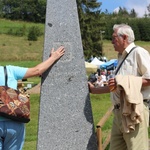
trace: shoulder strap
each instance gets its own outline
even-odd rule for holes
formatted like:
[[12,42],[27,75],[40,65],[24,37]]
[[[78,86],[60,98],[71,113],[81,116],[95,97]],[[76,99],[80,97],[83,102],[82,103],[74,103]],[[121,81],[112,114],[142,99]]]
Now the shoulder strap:
[[6,66],[4,66],[4,70],[5,80],[5,86],[7,86],[7,81],[8,77],[7,74],[7,70]]
[[133,47],[130,51],[125,57],[117,68],[116,72],[115,70],[115,76],[117,74],[120,68],[125,60],[128,56],[136,47],[137,46]]

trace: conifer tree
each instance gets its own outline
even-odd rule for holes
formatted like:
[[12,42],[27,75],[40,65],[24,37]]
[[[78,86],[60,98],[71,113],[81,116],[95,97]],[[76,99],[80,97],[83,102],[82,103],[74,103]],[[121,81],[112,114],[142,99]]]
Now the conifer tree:
[[96,0],[77,0],[78,11],[79,17],[80,27],[81,31],[82,41],[85,57],[88,58],[92,55],[97,56],[98,56],[102,55],[101,50],[102,52],[102,46],[100,40],[100,28],[101,24],[100,17],[100,9],[101,3]]

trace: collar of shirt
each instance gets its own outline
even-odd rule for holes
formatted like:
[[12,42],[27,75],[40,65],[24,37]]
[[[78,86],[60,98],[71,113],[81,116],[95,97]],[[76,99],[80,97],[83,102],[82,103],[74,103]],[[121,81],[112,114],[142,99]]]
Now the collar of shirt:
[[129,44],[123,52],[124,53],[120,54],[118,52],[118,66],[120,64],[123,59],[124,59],[128,52],[129,53],[130,52],[132,48],[136,46],[134,42],[130,44]]
[[134,42],[130,44],[129,44],[123,52],[122,54],[118,54],[118,58],[123,59],[127,54],[128,53],[130,52],[132,48],[136,46],[134,43]]
[[124,54],[125,53],[129,53],[134,46],[135,48],[135,43],[134,42],[130,44],[129,44],[123,52],[123,56]]

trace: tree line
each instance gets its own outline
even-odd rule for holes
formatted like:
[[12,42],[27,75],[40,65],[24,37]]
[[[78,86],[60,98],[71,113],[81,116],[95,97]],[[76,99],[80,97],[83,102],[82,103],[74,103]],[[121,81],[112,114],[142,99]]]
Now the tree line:
[[[136,40],[143,41],[150,41],[150,26],[149,28],[150,21],[150,17],[149,19],[150,14],[146,14],[142,17],[144,18],[139,18],[137,17],[137,13],[133,8],[129,13],[126,8],[122,8],[120,7],[118,12],[110,13],[109,13],[107,9],[103,13],[101,10],[101,5],[103,5],[102,2],[98,2],[97,0],[76,0],[77,4],[79,19],[83,47],[85,58],[89,58],[92,55],[99,56],[103,56],[103,50],[102,52],[103,43],[103,39],[110,40],[111,40],[112,32],[112,28],[114,24],[121,23],[125,23],[130,25],[133,29],[135,33]],[[0,0],[0,17],[3,18],[14,20],[19,20],[28,21],[32,22],[45,23],[46,5],[46,0],[19,0],[21,1],[15,0]],[[147,8],[148,12],[150,13],[150,5],[148,5]]]

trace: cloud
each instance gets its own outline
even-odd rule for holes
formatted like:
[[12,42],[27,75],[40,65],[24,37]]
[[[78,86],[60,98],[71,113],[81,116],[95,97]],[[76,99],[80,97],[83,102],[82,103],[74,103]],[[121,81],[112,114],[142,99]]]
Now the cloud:
[[134,0],[130,1],[132,0],[127,0],[125,4],[125,7],[130,10],[134,8],[136,12],[138,15],[138,17],[143,17],[145,13],[148,13],[147,7],[150,3],[150,0],[143,0],[145,1],[141,0]]
[[114,13],[118,13],[120,8],[118,7],[113,10]]
[[148,14],[147,8],[144,8],[140,6],[135,6],[134,8],[138,16],[138,17],[142,17],[146,14]]
[[125,8],[127,8],[125,9],[129,12],[133,9],[135,9],[136,13],[137,13],[138,17],[142,17],[146,14],[144,13],[148,13],[147,7],[150,3],[150,0],[125,0],[127,1],[123,0],[99,0],[97,1],[102,2],[102,6],[101,6],[103,11],[107,10],[106,9],[110,12],[115,12],[113,11],[117,12],[118,11],[118,7]]

